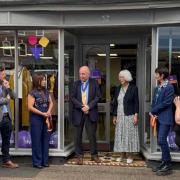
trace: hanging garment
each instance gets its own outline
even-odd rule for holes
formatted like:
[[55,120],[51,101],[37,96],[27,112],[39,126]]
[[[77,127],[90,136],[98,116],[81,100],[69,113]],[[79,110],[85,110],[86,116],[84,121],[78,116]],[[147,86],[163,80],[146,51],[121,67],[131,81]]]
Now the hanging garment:
[[28,103],[28,95],[32,88],[32,80],[31,75],[29,71],[25,66],[22,71],[22,96],[23,94],[22,103],[22,126],[29,126],[29,118]]
[[[14,125],[14,119],[15,109],[14,100],[12,99],[10,99],[10,110],[12,115],[11,119],[12,121],[12,125]],[[14,88],[14,70],[12,70],[11,72],[10,70],[9,84],[11,89],[13,90]]]

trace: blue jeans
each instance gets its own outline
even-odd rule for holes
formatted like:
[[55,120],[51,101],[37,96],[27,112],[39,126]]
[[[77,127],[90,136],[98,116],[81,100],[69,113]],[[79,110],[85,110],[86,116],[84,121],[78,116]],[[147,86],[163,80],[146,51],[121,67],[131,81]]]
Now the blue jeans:
[[2,162],[4,163],[10,160],[9,150],[10,146],[10,141],[12,128],[12,124],[11,120],[9,116],[5,116],[0,123],[0,129],[2,140],[2,145],[1,149],[2,155]]
[[171,162],[171,159],[169,147],[167,141],[167,137],[169,133],[171,126],[172,125],[158,124],[158,144],[161,148],[162,154],[162,161],[169,162]]

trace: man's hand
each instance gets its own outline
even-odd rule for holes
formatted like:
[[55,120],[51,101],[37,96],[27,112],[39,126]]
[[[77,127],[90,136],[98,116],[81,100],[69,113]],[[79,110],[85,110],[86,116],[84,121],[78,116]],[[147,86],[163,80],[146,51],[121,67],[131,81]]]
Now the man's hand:
[[9,82],[8,81],[4,79],[3,82],[3,84],[7,89],[10,88]]
[[8,99],[8,102],[11,98],[9,94],[8,94],[6,98]]
[[83,105],[82,111],[86,114],[88,114],[89,110],[89,106],[87,105]]

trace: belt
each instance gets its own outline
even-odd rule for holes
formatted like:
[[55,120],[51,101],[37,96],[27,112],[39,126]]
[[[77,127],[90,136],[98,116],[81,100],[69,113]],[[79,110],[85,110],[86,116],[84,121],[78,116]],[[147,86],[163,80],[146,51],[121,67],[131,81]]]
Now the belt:
[[9,113],[3,113],[3,117],[5,117],[9,116]]

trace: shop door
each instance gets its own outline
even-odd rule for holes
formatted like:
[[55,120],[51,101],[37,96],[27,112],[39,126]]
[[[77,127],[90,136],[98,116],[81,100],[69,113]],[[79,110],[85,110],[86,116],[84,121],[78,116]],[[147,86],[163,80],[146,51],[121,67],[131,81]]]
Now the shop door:
[[[110,78],[110,73],[109,52],[109,46],[107,45],[83,45],[82,48],[83,55],[82,58],[83,60],[81,64],[86,65],[90,68],[91,72],[91,77],[96,79],[98,82],[102,96],[98,104],[98,114],[99,120],[98,118],[97,134],[97,138],[98,150],[105,151],[109,151],[110,149]],[[83,144],[85,149],[89,149],[89,143],[85,130],[84,131],[83,140]]]

